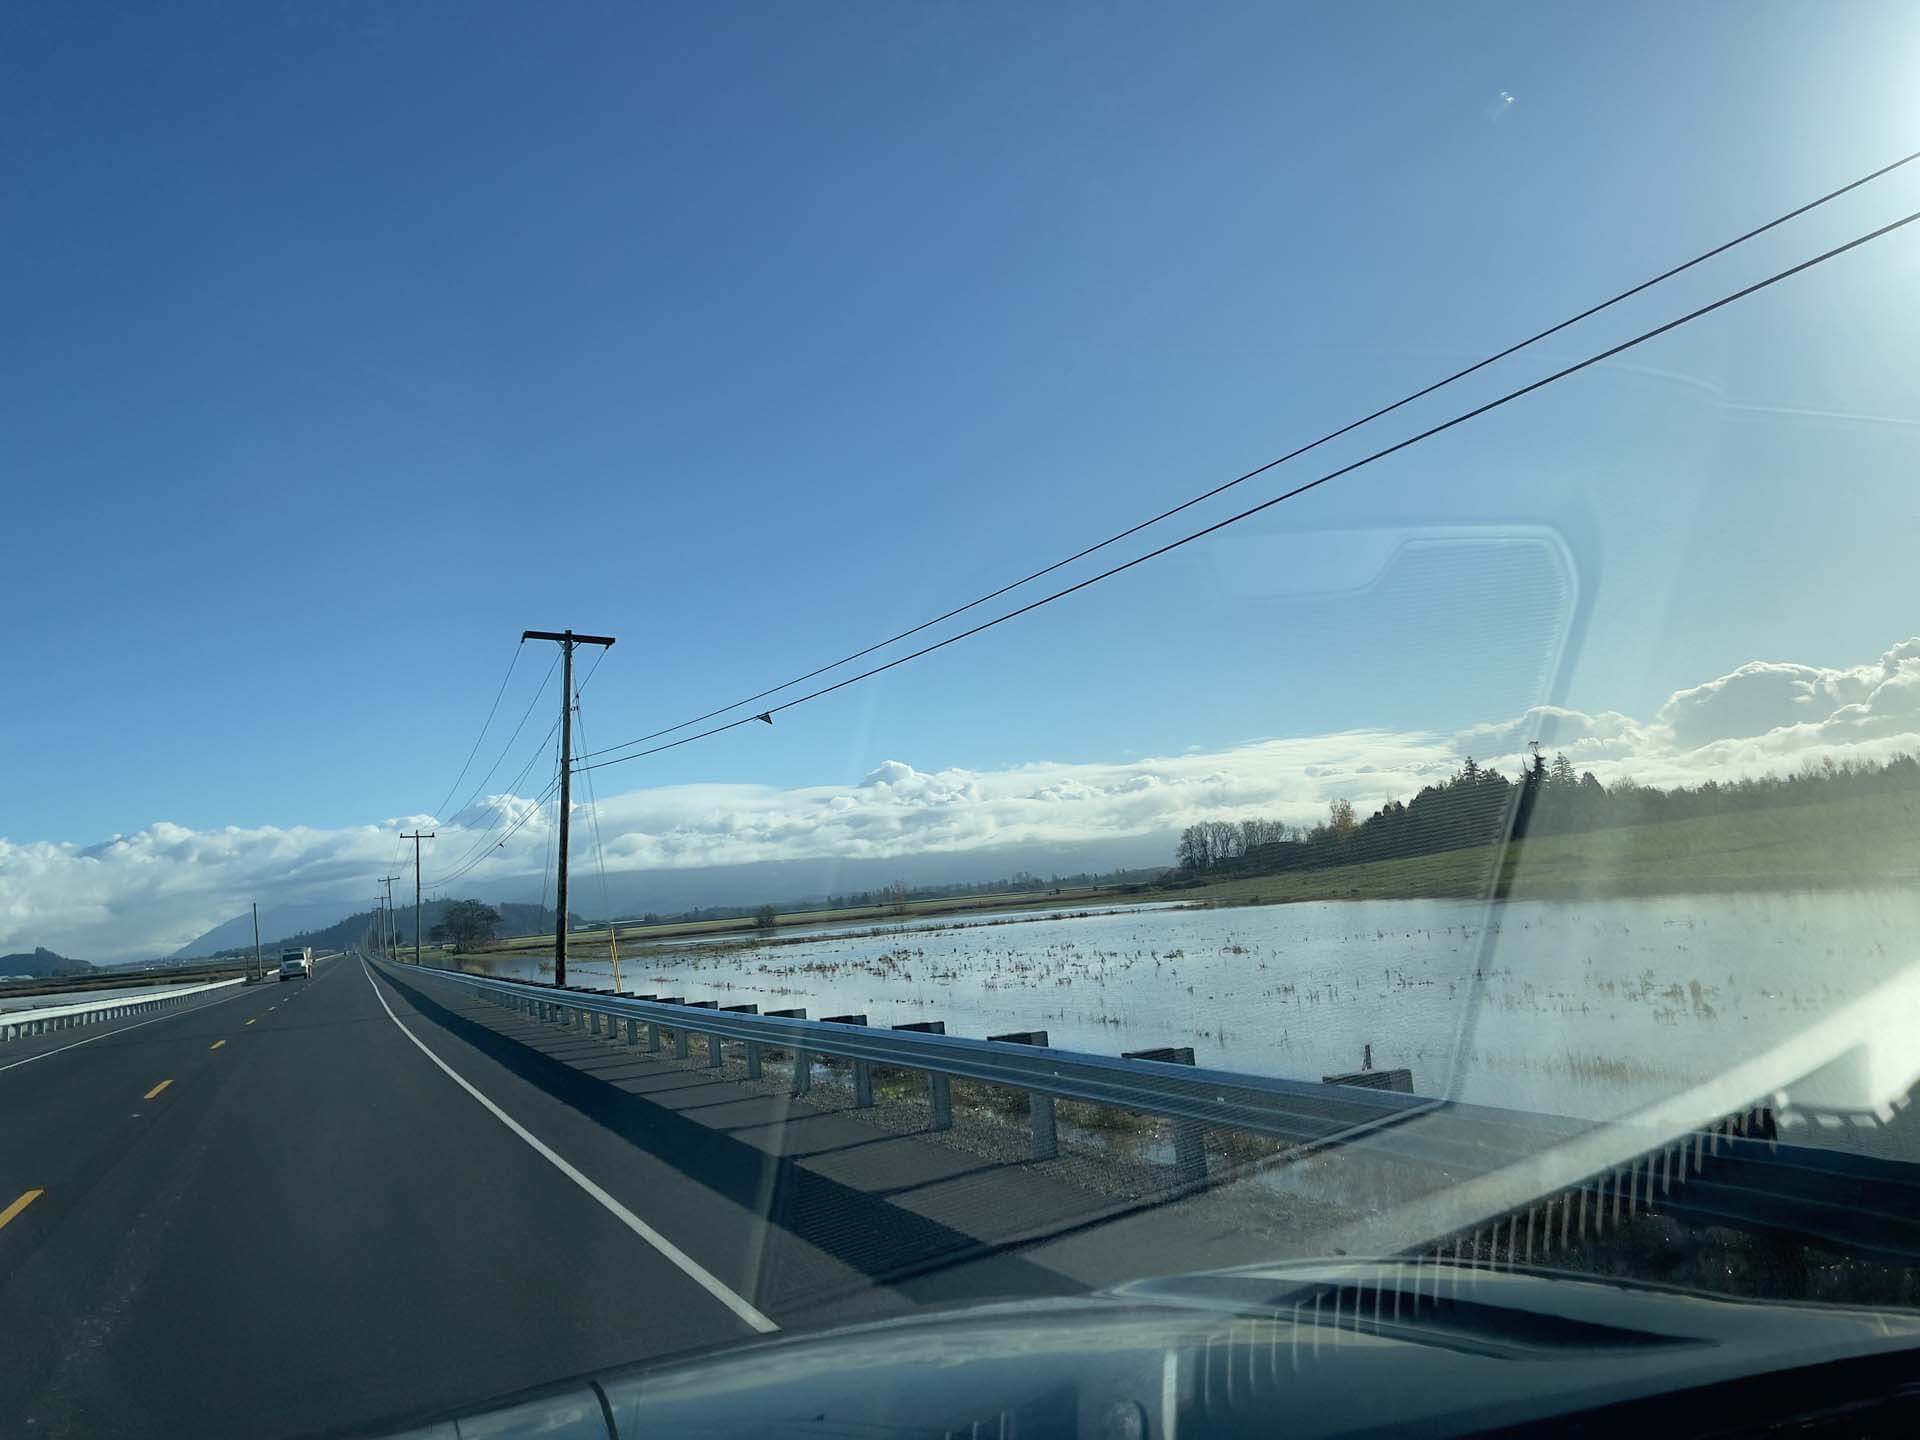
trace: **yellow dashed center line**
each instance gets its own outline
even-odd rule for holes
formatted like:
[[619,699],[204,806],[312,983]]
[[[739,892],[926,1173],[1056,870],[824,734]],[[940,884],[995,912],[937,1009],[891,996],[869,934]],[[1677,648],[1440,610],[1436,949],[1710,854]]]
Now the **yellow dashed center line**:
[[45,1192],[41,1189],[28,1189],[0,1213],[0,1228],[4,1228],[33,1202]]
[[226,1040],[222,1039],[215,1042],[210,1046],[210,1050],[216,1050],[226,1044]]
[[174,1082],[170,1078],[160,1082],[143,1096],[143,1100],[152,1100],[158,1096]]

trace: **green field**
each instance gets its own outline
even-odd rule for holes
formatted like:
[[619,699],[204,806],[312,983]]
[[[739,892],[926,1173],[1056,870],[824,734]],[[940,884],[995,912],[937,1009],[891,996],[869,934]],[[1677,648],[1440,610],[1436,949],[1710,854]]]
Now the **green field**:
[[1171,892],[1200,904],[1250,904],[1335,899],[1468,898],[1554,899],[1736,891],[1792,891],[1920,882],[1920,798],[1898,793],[1865,800],[1757,810],[1658,824],[1532,838],[1503,847],[1482,847],[1319,870],[1241,877]]

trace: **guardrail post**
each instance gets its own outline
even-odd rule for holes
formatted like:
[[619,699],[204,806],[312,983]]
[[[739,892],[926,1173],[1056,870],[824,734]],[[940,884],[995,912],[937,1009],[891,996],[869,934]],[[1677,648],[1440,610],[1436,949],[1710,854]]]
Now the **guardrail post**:
[[[801,1045],[790,1051],[793,1064],[793,1074],[791,1092],[795,1097],[808,1094],[811,1086],[811,1056]],[[807,1019],[807,1010],[802,1007],[776,1010],[767,1012],[770,1017],[802,1019]]]
[[[676,1058],[683,1059],[688,1058],[688,1034],[682,1026],[676,1030],[676,1045],[675,1050]],[[658,1003],[666,1005],[685,1005],[685,997],[661,997]],[[656,1027],[653,1049],[657,1050],[660,1044],[658,1027]]]
[[[854,1102],[855,1108],[867,1108],[873,1105],[871,1063],[863,1060],[853,1060],[852,1067]],[[864,1027],[868,1024],[865,1012],[843,1016],[823,1017],[822,1023],[850,1025]]]
[[[747,1041],[745,1047],[748,1052],[748,1078],[759,1078],[759,1067],[756,1044]],[[720,1007],[725,1012],[755,1015],[759,1013],[757,1004],[740,1004]],[[716,1035],[712,1040],[712,1052],[709,1064],[718,1067],[721,1063],[720,1037]]]
[[[684,1029],[678,1033],[676,1049],[676,1059],[690,1060],[690,1033]],[[718,1001],[695,1001],[687,1003],[687,1008],[718,1009]],[[708,1035],[709,1066],[717,1063],[714,1038]]]
[[[930,1117],[929,1129],[935,1131],[952,1129],[951,1083],[949,1075],[928,1070],[927,1076]],[[893,1030],[944,1035],[945,1027],[943,1021],[926,1021],[893,1025]]]
[[[1184,1184],[1204,1181],[1208,1175],[1203,1129],[1197,1122],[1189,1120],[1173,1120],[1176,1182]],[[1152,1049],[1122,1053],[1122,1058],[1193,1066],[1195,1062],[1193,1047],[1157,1047]]]
[[[647,1041],[645,1047],[646,1053],[658,1053],[661,1048],[660,1028],[657,1022],[650,1020],[641,1022],[646,1026]],[[631,997],[639,1000],[658,1003],[658,997],[652,993]]]
[[[1031,1145],[1030,1158],[1037,1160],[1055,1159],[1059,1154],[1054,1096],[1028,1091]],[[987,1037],[991,1041],[1047,1047],[1050,1042],[1047,1030],[1022,1031]]]
[[637,1046],[639,1039],[638,1031],[640,1022],[636,1019],[630,1017],[625,1022],[625,1030],[624,1043],[629,1047]]

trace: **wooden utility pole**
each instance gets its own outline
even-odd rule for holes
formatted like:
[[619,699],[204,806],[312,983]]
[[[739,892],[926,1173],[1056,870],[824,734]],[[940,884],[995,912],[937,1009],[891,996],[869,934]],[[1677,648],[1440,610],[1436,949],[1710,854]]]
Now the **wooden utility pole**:
[[397,930],[393,922],[391,887],[393,881],[402,877],[382,877],[380,882],[385,888],[385,908],[383,912],[383,925],[382,948],[390,959],[394,944],[397,940]]
[[421,861],[420,842],[424,839],[434,838],[434,832],[416,832],[400,837],[414,841],[416,849],[416,905],[415,962],[417,967],[421,962]]
[[574,696],[572,679],[573,653],[575,645],[597,645],[609,647],[616,642],[612,636],[576,635],[573,631],[547,632],[529,630],[523,632],[523,641],[533,639],[557,642],[562,645],[563,666],[558,855],[556,896],[557,910],[556,929],[555,986],[564,986],[566,982],[568,911],[568,851],[570,835],[570,778],[572,765],[571,730]]

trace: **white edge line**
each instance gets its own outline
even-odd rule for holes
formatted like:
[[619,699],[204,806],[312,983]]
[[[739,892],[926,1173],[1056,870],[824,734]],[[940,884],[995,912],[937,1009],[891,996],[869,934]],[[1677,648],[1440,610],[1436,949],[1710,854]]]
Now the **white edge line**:
[[607,1210],[613,1216],[724,1305],[751,1328],[762,1334],[776,1332],[781,1328],[524,1127],[427,1047],[396,1015],[384,997],[363,958],[363,972],[386,1014],[415,1047],[508,1129]]
[[0,1073],[116,1035],[208,1008],[243,997],[247,992],[242,988],[232,994],[200,1005],[182,1008],[141,1021],[104,1032],[56,1049],[42,1052],[0,1066]]

